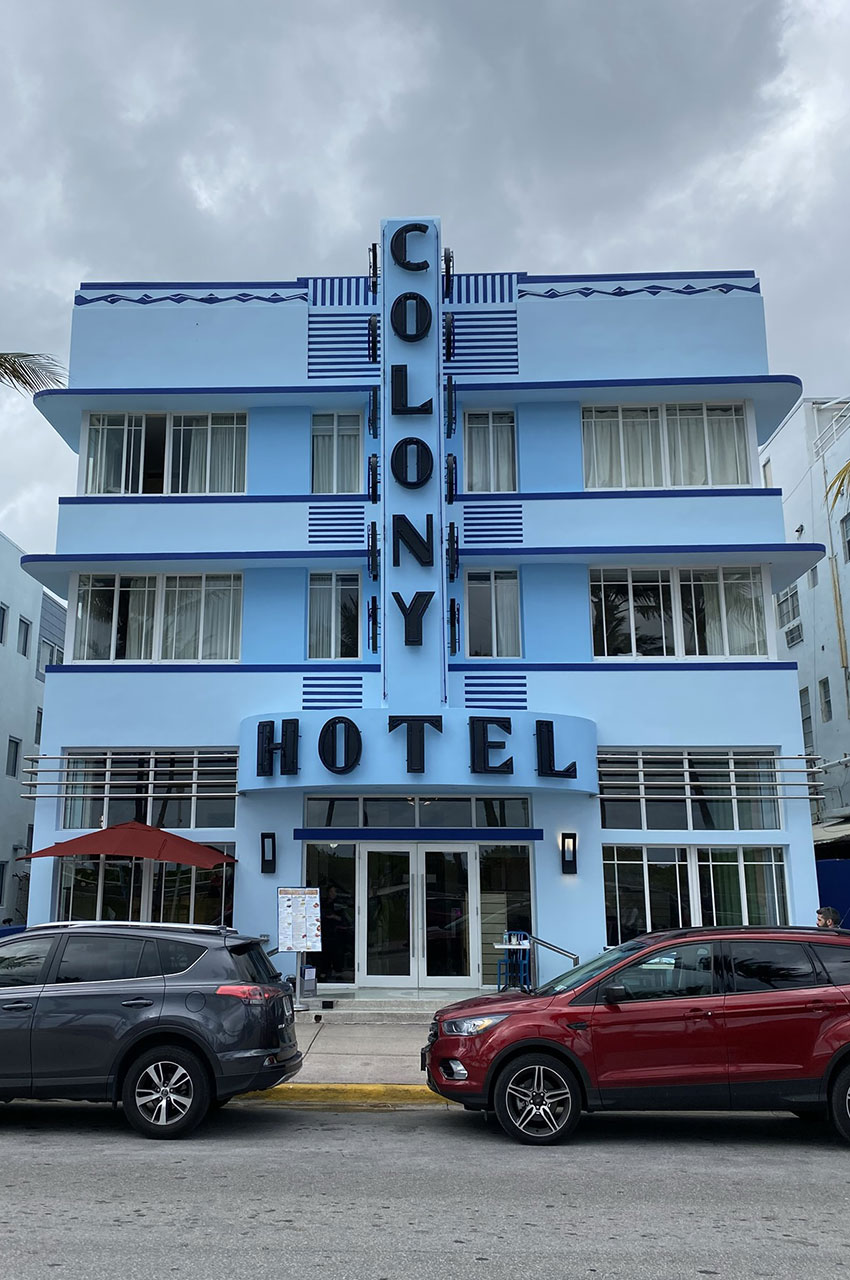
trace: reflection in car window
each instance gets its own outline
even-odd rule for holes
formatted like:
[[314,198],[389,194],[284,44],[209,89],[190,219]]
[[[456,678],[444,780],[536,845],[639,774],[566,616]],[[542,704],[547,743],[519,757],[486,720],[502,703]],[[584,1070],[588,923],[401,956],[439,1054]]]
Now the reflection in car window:
[[34,938],[25,937],[6,944],[0,947],[0,987],[33,985],[40,981],[45,960],[52,946],[53,938],[49,937]]
[[161,973],[170,974],[182,973],[191,967],[205,951],[205,947],[172,939],[159,938],[158,943],[162,965]]
[[751,941],[744,939],[737,939],[729,943],[731,956],[735,991],[741,993],[812,987],[822,985],[822,979],[816,975],[813,964],[803,945],[795,942]]
[[703,942],[692,942],[668,947],[661,951],[657,951],[613,975],[612,982],[624,985],[627,1000],[644,1000],[709,996],[713,994],[714,984],[711,944]]
[[144,940],[126,937],[104,936],[73,936],[68,938],[55,981],[62,984],[82,982],[113,981],[137,978],[144,945]]
[[819,960],[823,965],[830,979],[835,985],[844,986],[850,986],[850,946],[818,944],[813,944],[813,949]]
[[231,948],[230,952],[240,978],[247,982],[264,984],[277,980],[280,975],[262,948],[257,942],[245,947]]
[[648,941],[643,937],[609,949],[590,960],[569,970],[536,989],[535,994],[543,996],[550,996],[573,990],[596,977],[612,966],[645,947]]

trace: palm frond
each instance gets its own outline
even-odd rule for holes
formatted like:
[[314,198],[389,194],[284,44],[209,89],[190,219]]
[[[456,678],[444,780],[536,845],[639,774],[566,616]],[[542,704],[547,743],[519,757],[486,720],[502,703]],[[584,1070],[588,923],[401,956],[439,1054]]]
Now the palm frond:
[[0,385],[5,385],[28,394],[64,385],[65,377],[65,370],[52,356],[44,354],[10,353],[0,353]]
[[826,489],[826,498],[829,499],[831,494],[832,498],[830,505],[830,510],[834,509],[835,506],[847,489],[850,478],[850,462],[846,462],[839,470],[830,482]]

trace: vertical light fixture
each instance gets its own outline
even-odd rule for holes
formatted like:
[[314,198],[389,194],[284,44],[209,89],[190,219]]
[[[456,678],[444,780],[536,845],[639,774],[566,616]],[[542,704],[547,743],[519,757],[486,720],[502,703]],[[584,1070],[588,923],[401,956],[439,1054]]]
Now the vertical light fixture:
[[565,832],[560,835],[561,863],[562,874],[577,874],[577,837],[575,832]]
[[272,874],[276,872],[276,836],[274,832],[264,832],[260,834],[261,854],[261,873],[268,874]]

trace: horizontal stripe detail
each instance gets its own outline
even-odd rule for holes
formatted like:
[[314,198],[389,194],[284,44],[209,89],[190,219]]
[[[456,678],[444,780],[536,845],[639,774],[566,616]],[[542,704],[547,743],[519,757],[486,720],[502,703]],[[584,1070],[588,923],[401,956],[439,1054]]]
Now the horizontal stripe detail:
[[316,709],[361,708],[363,703],[363,681],[360,675],[352,675],[331,674],[329,675],[304,675],[302,683],[302,706],[304,710]]
[[465,545],[488,544],[521,544],[523,539],[523,511],[521,502],[492,502],[471,507],[464,510],[462,540]]
[[138,504],[147,505],[158,503],[171,505],[235,503],[239,504],[264,503],[365,503],[370,501],[369,494],[300,494],[288,495],[266,494],[218,494],[178,495],[167,494],[89,495],[58,498],[59,505]]
[[335,545],[355,543],[365,545],[365,514],[364,507],[322,505],[308,508],[308,544]]
[[307,375],[311,378],[321,378],[345,376],[369,376],[374,379],[380,370],[380,328],[378,338],[378,361],[374,362],[369,359],[369,316],[365,314],[311,313],[308,318],[307,353]]
[[487,707],[524,710],[528,708],[527,679],[525,675],[500,675],[496,673],[468,674],[464,680],[464,702],[467,707]]
[[[316,662],[291,664],[213,663],[142,663],[112,662],[108,663],[69,663],[59,666],[46,666],[46,672],[60,674],[125,673],[140,674],[173,673],[188,674],[277,672],[282,673],[303,673],[309,671],[336,671],[340,664]],[[357,663],[353,669],[359,672],[380,673],[380,663]]]
[[[804,551],[826,553],[823,544],[795,543],[767,544],[730,544],[681,544],[586,546],[515,547],[516,553],[524,555],[585,555],[591,557],[597,555],[656,555],[727,554],[731,552],[742,552],[753,555],[766,553],[771,555],[779,553],[790,553]],[[468,554],[473,555],[487,554],[487,550],[469,547]],[[461,547],[462,555],[465,548]]]
[[495,373],[514,375],[519,373],[517,322],[516,310],[460,311],[454,313],[454,346],[452,358],[444,362],[445,371],[454,375]]
[[366,307],[377,309],[377,298],[372,294],[368,276],[318,277],[309,279],[309,301],[311,307]]
[[[753,497],[781,497],[783,490],[776,488],[751,488],[747,487],[721,488],[704,487],[693,489],[636,489],[563,491],[541,492],[509,491],[511,495],[522,501],[555,500],[577,500],[718,497],[742,496]],[[492,501],[494,497],[503,498],[509,496],[507,492],[498,494],[488,493],[458,493],[455,498],[456,503]]]
[[756,279],[755,272],[751,270],[736,270],[734,271],[688,271],[593,274],[543,275],[518,273],[517,279],[526,283],[546,283],[559,282],[629,280],[654,280],[677,279],[682,280],[705,279]]
[[[369,494],[239,494],[199,494],[195,495],[173,494],[84,495],[59,497],[58,505],[145,504],[163,503],[175,505],[205,503],[318,503],[369,502]],[[519,501],[637,499],[716,497],[781,497],[782,490],[775,488],[706,488],[697,489],[641,490],[595,490],[536,492],[510,491],[510,495]],[[459,503],[485,502],[508,495],[488,493],[459,493],[454,500]]]
[[[541,663],[531,662],[515,663],[499,661],[492,669],[514,671],[591,671],[600,672],[623,671],[630,672],[667,671],[692,672],[696,670],[727,671],[780,670],[797,670],[797,663],[765,660],[710,662],[696,662],[686,659],[675,661],[657,661],[651,658],[640,662],[621,662],[617,660],[601,659],[595,662],[555,663]],[[449,663],[449,672],[476,670],[486,659],[468,663]]]
[[524,842],[543,839],[545,834],[543,828],[500,828],[496,827],[446,828],[411,827],[407,828],[332,827],[328,828],[293,828],[293,839],[325,842],[334,841],[384,841],[397,840],[406,842],[435,843],[442,841],[471,841],[498,844],[506,842]]
[[[277,551],[215,551],[106,553],[102,554],[86,553],[75,554],[33,555],[22,557],[20,563],[47,564],[75,564],[180,561],[252,561],[316,559],[327,559],[327,551],[311,550]],[[333,553],[347,557],[365,556],[365,550],[341,548]]]

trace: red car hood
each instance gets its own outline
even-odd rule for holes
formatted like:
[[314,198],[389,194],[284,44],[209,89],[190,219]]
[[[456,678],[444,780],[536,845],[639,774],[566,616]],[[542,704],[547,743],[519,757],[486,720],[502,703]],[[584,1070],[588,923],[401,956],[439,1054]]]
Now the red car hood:
[[547,1007],[552,1002],[553,996],[536,996],[532,993],[516,990],[512,990],[490,995],[479,995],[444,1006],[437,1010],[435,1016],[440,1019],[448,1017],[463,1016],[488,1015],[496,1013],[513,1011],[519,1006],[530,1012]]

